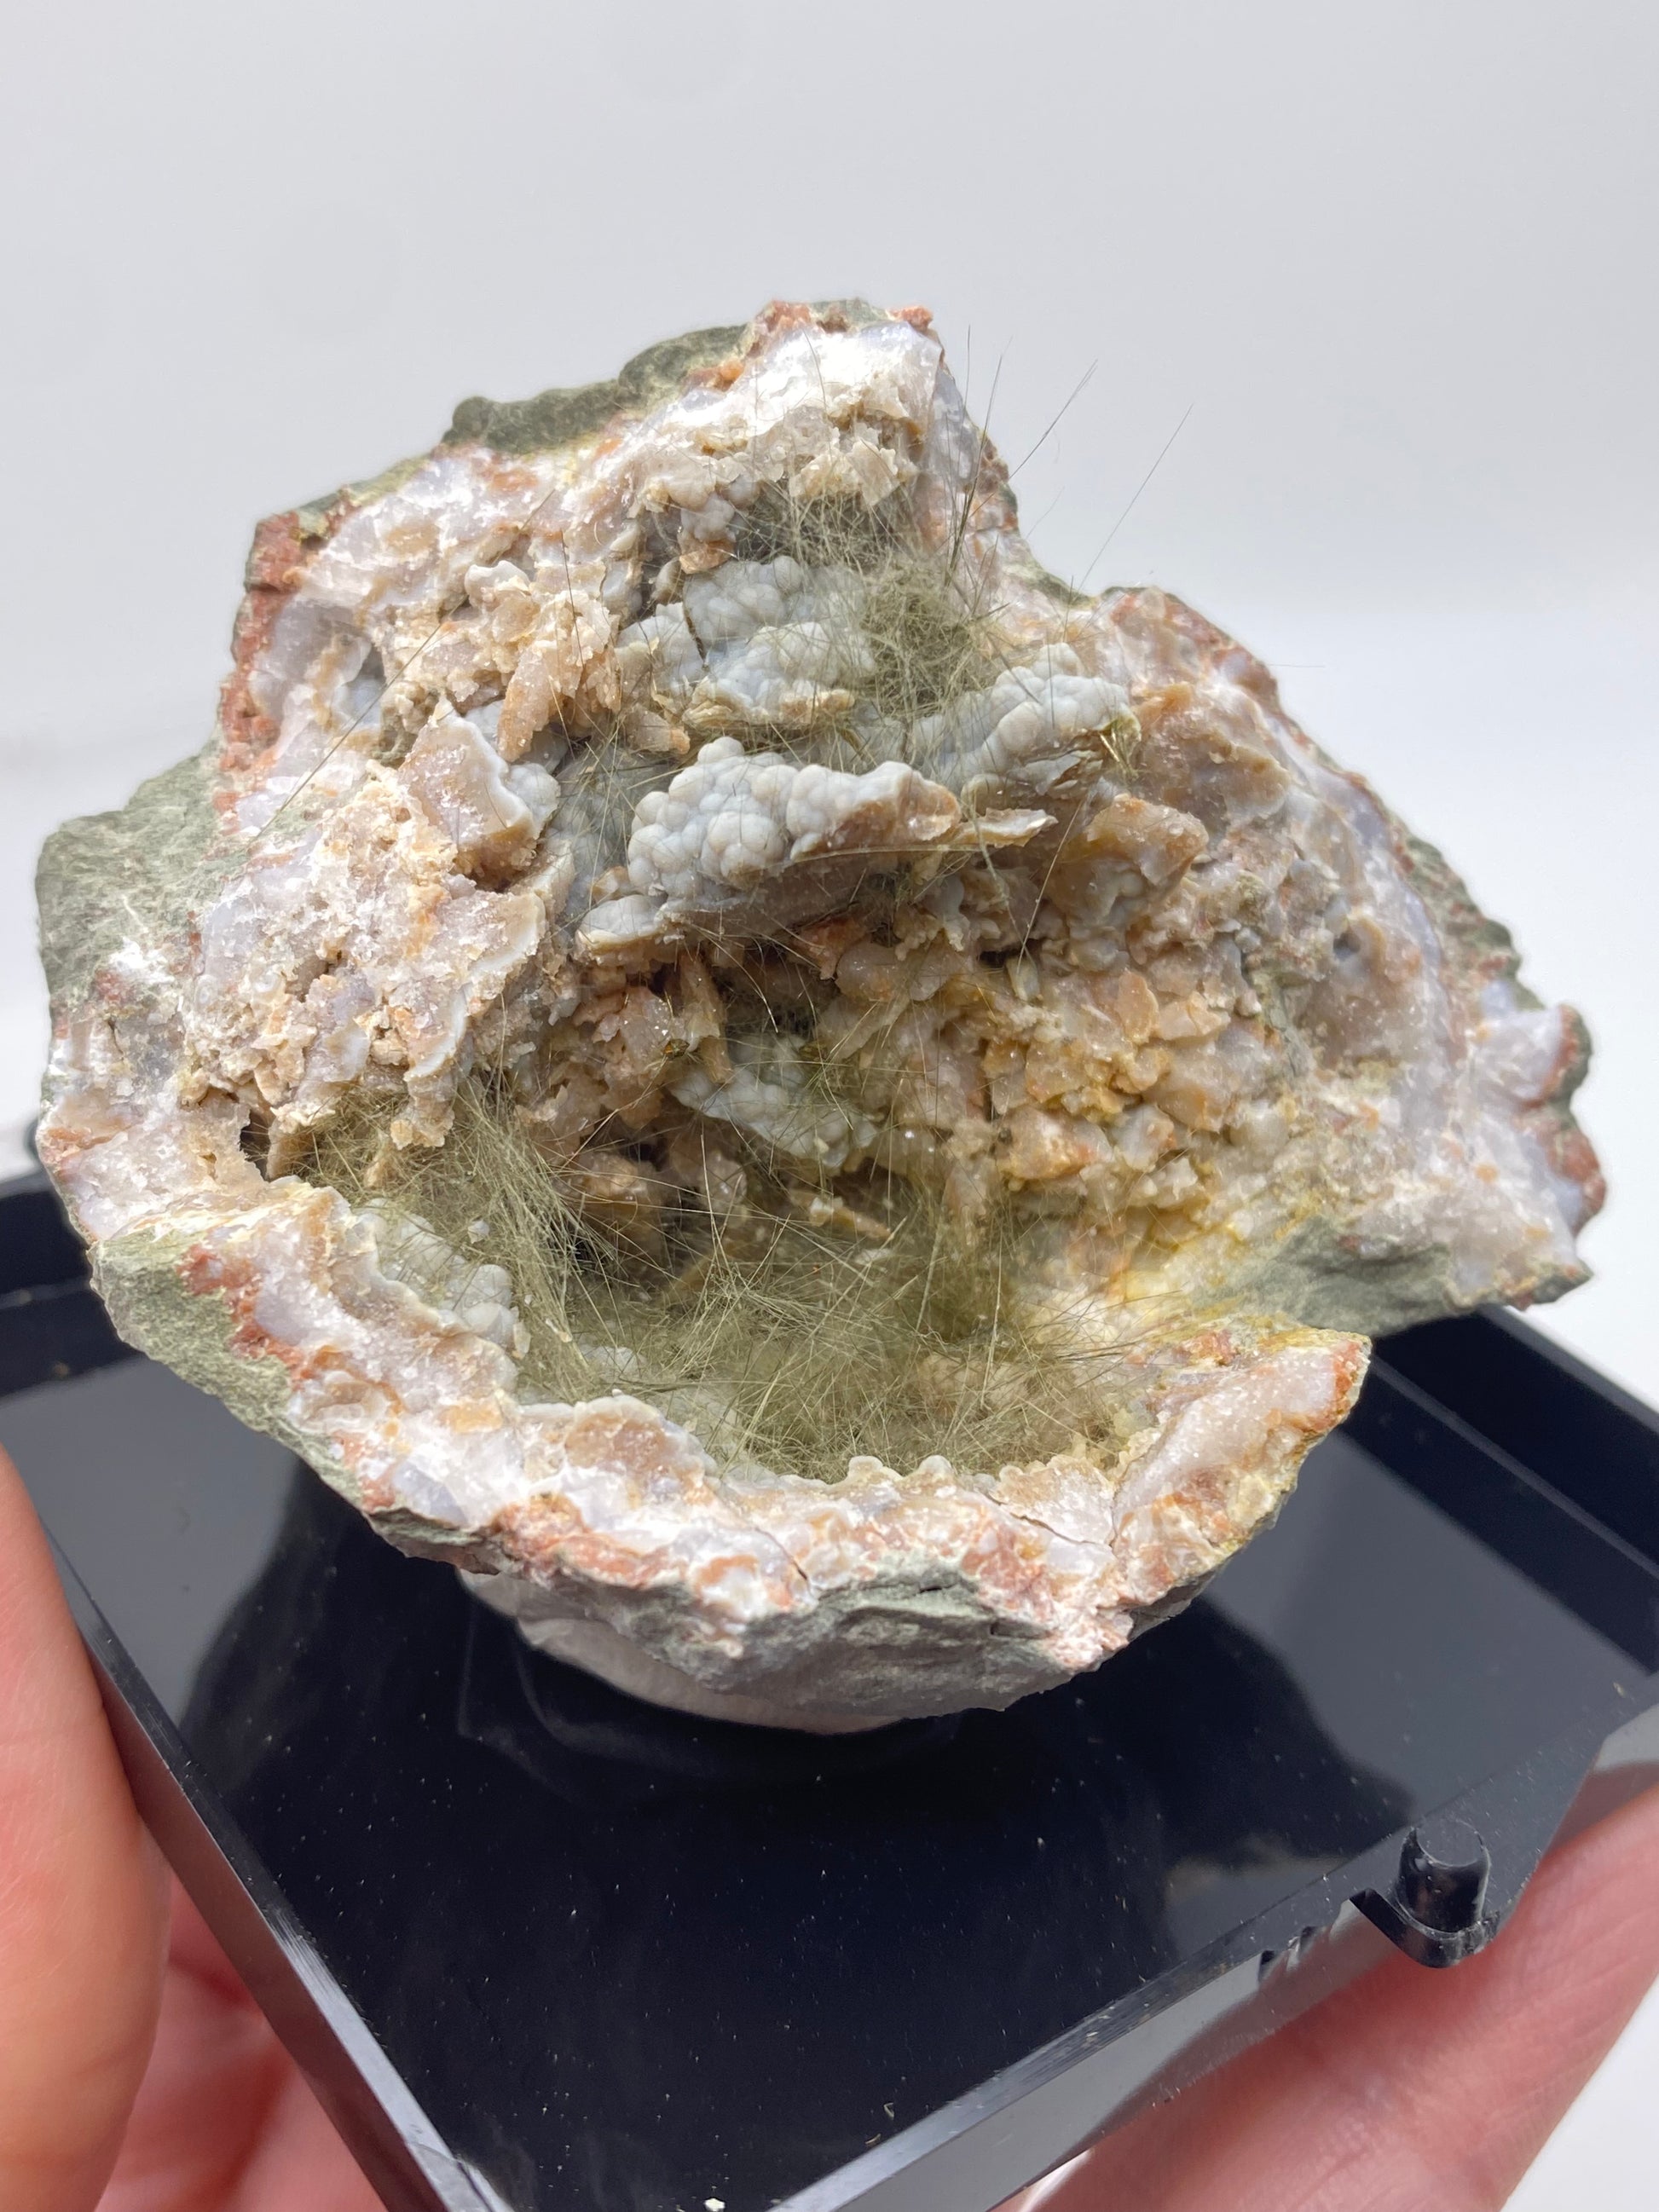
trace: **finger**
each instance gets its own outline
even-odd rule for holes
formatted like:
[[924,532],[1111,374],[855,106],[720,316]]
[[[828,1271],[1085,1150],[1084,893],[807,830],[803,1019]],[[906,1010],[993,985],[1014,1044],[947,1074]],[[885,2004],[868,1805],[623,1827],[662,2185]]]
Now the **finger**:
[[382,2212],[381,2202],[350,2156],[306,2083],[291,2065],[237,2191],[228,2202],[226,2212]]
[[[174,1885],[168,1963],[154,2049],[100,2212],[220,2212],[229,2204],[281,2096],[289,2069],[284,2053],[198,1915]],[[308,2199],[296,2195],[291,2207],[308,2206]]]
[[10,2212],[81,2212],[96,2203],[146,2061],[155,2023],[161,1967],[164,1895],[159,1860],[137,1818],[106,1721],[96,1686],[37,1520],[10,1462],[0,1453],[0,2203]]
[[197,1911],[174,1885],[167,1976],[155,2046],[100,2212],[380,2212],[380,2204]]
[[1482,2212],[1502,2205],[1659,1972],[1659,1888],[1650,1878],[1659,1845],[1659,1791],[1650,1791],[1547,1858],[1504,1932],[1489,1949],[1452,1970],[1432,1973],[1395,1956],[1250,2052],[1103,2140],[1042,2203],[1042,2212]]

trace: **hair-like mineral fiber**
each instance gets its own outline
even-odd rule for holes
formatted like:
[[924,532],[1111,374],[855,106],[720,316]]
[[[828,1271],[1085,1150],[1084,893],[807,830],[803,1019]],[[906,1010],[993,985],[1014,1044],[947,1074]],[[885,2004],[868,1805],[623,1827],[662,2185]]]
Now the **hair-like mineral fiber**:
[[[752,1200],[720,1211],[677,1182],[659,1181],[666,1223],[648,1242],[587,1202],[530,1139],[509,1089],[477,1073],[458,1090],[453,1126],[442,1147],[399,1152],[385,1139],[390,1109],[344,1115],[317,1139],[309,1172],[356,1204],[429,1228],[446,1253],[507,1269],[530,1344],[521,1364],[521,1395],[568,1402],[623,1388],[686,1421],[720,1459],[835,1480],[860,1451],[902,1472],[938,1451],[970,1474],[1071,1449],[1096,1459],[1115,1431],[1099,1385],[1107,1355],[1085,1345],[1069,1311],[1033,1312],[1012,1286],[1021,1225],[1006,1208],[976,1224],[962,1221],[938,1197],[885,1177],[866,1177],[860,1209],[830,1180],[805,1184],[796,1158],[767,1164],[744,1149]],[[436,1304],[465,1303],[445,1263],[417,1243],[397,1271]]]
[[[569,1401],[623,1388],[687,1421],[719,1459],[835,1480],[861,1452],[902,1473],[938,1451],[970,1475],[1067,1450],[1099,1461],[1116,1449],[1104,1352],[1087,1341],[1073,1310],[1030,1297],[1032,1222],[1012,1200],[951,1205],[943,1188],[871,1164],[849,1176],[814,1171],[809,1154],[672,1105],[642,1132],[607,1118],[562,1155],[538,1142],[521,1060],[514,1070],[477,1066],[459,1085],[452,1127],[441,1147],[398,1151],[388,1136],[395,1098],[360,1097],[316,1136],[306,1172],[358,1205],[424,1225],[436,1240],[402,1240],[398,1270],[438,1304],[457,1302],[455,1262],[507,1269],[528,1345],[520,1365],[520,1394]],[[803,732],[747,731],[744,740],[858,765],[879,748],[904,755],[914,726],[991,682],[1005,662],[996,613],[962,557],[970,519],[964,507],[947,550],[924,546],[902,495],[870,509],[858,500],[797,498],[781,484],[767,489],[739,524],[738,558],[793,561],[854,579],[843,658],[861,668],[856,712]],[[894,1083],[878,1036],[849,1056],[819,1047],[816,1015],[833,993],[787,945],[711,948],[732,1036],[785,1037],[806,1112],[827,1105],[890,1121]],[[912,893],[906,878],[876,859],[854,903],[880,933]],[[758,969],[789,973],[793,1002],[774,1007]],[[572,768],[622,736],[580,736]],[[630,763],[618,804],[630,816],[636,778]],[[622,1204],[603,1187],[605,1173],[626,1184]]]

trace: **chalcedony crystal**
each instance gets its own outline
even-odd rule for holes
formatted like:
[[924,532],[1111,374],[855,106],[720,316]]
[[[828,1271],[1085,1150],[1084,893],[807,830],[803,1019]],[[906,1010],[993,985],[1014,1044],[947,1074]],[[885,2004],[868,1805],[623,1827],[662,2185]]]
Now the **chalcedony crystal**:
[[1573,1238],[1601,1196],[1594,1157],[1566,1110],[1588,1049],[1577,1018],[1527,994],[1510,944],[1441,860],[1297,729],[1252,655],[1161,589],[1076,593],[1042,570],[1019,535],[1006,469],[967,414],[925,312],[789,306],[652,349],[609,383],[503,406],[469,400],[434,452],[259,527],[213,741],[115,813],[67,824],[42,861],[40,924],[56,1016],[40,1145],[123,1334],[283,1438],[403,1547],[453,1560],[542,1645],[663,1704],[829,1731],[1014,1698],[1091,1667],[1189,1594],[1278,1510],[1308,1449],[1350,1409],[1374,1333],[1489,1301],[1551,1298],[1583,1278]]

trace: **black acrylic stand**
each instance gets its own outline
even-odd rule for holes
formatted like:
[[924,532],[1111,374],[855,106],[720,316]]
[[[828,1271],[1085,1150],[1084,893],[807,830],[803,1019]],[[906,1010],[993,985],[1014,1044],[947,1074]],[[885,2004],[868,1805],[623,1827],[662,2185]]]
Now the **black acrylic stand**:
[[1196,1604],[1090,1677],[1010,1710],[827,1741],[665,1716],[530,1652],[441,1567],[401,1559],[282,1449],[113,1339],[52,1197],[37,1178],[0,1194],[0,1425],[55,1540],[143,1808],[194,1896],[394,2211],[726,2212],[983,2212],[1089,2138],[1275,2027],[1395,1943],[1427,1965],[1453,1965],[1498,1930],[1550,1841],[1659,1778],[1659,1420],[1517,1322],[1484,1316],[1414,1331],[1384,1346],[1354,1419],[1312,1456],[1285,1514]]

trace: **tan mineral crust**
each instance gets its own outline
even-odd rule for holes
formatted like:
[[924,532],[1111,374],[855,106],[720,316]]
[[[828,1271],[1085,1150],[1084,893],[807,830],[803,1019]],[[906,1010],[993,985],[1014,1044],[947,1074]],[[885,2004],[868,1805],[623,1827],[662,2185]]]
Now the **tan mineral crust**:
[[69,823],[47,847],[40,891],[56,1021],[40,1144],[122,1334],[295,1449],[398,1546],[453,1561],[538,1644],[665,1705],[825,1731],[1012,1700],[1092,1667],[1186,1597],[1276,1514],[1305,1455],[1352,1407],[1373,1334],[1486,1302],[1550,1299],[1583,1278],[1573,1241],[1602,1188],[1565,1103],[1586,1063],[1581,1023],[1522,988],[1511,946],[1443,861],[1300,732],[1252,655],[1161,589],[1079,595],[1041,568],[1019,534],[1006,468],[967,415],[925,312],[788,305],[653,349],[608,384],[462,408],[435,452],[260,526],[213,740],[115,813]]

